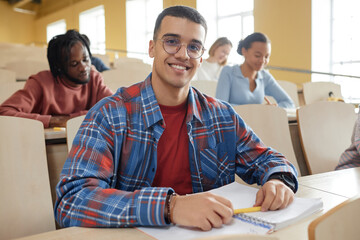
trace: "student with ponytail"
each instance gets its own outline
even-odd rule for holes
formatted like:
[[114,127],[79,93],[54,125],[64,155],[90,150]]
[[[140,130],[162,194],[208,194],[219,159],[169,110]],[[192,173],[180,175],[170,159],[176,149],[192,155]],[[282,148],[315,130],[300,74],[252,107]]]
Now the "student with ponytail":
[[263,69],[269,61],[271,52],[271,46],[270,41],[266,35],[262,33],[256,32],[239,41],[237,52],[244,57],[244,61],[241,65],[227,66],[224,67],[220,75],[216,93],[216,98],[226,101],[234,105],[249,104],[260,104],[264,102],[265,96],[271,96],[276,100],[277,104],[274,104],[284,108],[294,108],[295,106],[288,94],[284,91],[269,72]]

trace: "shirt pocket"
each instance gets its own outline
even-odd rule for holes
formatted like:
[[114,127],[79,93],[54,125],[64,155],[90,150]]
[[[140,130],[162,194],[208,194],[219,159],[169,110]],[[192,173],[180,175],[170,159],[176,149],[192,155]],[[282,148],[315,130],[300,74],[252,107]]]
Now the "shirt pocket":
[[202,176],[203,174],[202,182],[204,191],[208,190],[228,184],[234,181],[235,177],[234,178],[235,170],[235,161],[229,155],[227,151],[226,144],[224,143],[220,143],[214,147],[216,148],[208,148],[200,150],[200,160],[202,168]]

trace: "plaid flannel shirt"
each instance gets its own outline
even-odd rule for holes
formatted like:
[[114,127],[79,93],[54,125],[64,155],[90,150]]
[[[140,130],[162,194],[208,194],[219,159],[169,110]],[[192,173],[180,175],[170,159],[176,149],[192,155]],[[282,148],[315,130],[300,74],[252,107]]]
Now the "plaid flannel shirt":
[[[88,112],[73,142],[72,148],[64,165],[57,188],[57,198],[55,206],[55,216],[60,226],[115,227],[142,226],[166,226],[164,212],[166,195],[173,192],[172,187],[166,188],[152,187],[152,182],[155,176],[157,165],[157,145],[163,131],[163,118],[151,85],[151,73],[144,82],[125,88],[121,88],[112,96],[103,99]],[[189,158],[193,192],[202,192],[234,182],[236,174],[248,183],[264,184],[269,176],[276,172],[288,172],[297,175],[295,168],[282,155],[271,148],[265,146],[229,104],[204,95],[195,89],[190,87],[186,120],[189,139]]]

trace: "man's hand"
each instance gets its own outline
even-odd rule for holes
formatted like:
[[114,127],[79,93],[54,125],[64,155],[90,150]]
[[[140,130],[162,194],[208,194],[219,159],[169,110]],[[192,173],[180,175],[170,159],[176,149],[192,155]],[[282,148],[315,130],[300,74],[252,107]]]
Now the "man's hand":
[[271,179],[262,186],[257,193],[256,198],[256,202],[254,206],[261,206],[261,211],[274,210],[282,209],[288,206],[294,199],[294,192],[280,180],[276,179]]
[[59,116],[52,116],[50,119],[49,126],[50,128],[55,127],[66,127],[66,122],[72,117],[68,116],[63,115]]
[[174,196],[171,203],[174,203],[171,210],[172,215],[171,219],[173,223],[178,224],[184,226],[193,227],[197,227],[202,230],[207,231],[214,227],[220,227],[224,224],[228,224],[232,219],[233,212],[233,208],[232,203],[228,200],[220,196],[207,192],[181,196]]

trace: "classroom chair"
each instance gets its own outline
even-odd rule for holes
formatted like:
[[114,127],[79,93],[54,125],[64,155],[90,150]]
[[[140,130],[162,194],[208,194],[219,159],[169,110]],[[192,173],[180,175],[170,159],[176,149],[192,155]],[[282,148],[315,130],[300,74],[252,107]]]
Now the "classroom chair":
[[85,117],[85,115],[84,115],[69,119],[66,123],[66,128],[67,142],[68,152],[70,152],[72,145],[72,143],[76,135],[76,134],[80,127]]
[[209,96],[214,97],[215,97],[217,85],[217,81],[201,80],[194,80],[196,81],[191,81],[191,86],[195,87],[197,89],[201,92]]
[[45,47],[28,46],[23,44],[3,43],[0,46],[0,67],[5,69],[7,64],[16,61],[36,61],[47,62],[47,48]]
[[290,97],[293,101],[295,105],[295,107],[299,107],[299,100],[298,93],[298,89],[296,84],[292,82],[281,80],[277,80],[277,81],[279,84],[285,91]]
[[137,58],[125,57],[121,57],[119,58],[115,58],[114,61],[114,68],[116,68],[124,64],[135,63],[135,64],[138,63],[142,64],[144,63],[142,59]]
[[116,69],[123,73],[123,76],[120,76],[122,81],[127,81],[124,79],[129,78],[130,78],[132,82],[138,82],[142,81],[150,74],[152,70],[152,66],[150,64],[144,63],[141,59],[124,57],[122,58],[114,59],[114,69]]
[[310,174],[320,173],[334,170],[339,161],[340,156],[344,150],[350,146],[353,127],[356,119],[354,105],[342,102],[317,102],[300,107],[297,111],[297,119],[301,144],[308,169]]
[[295,156],[290,133],[288,119],[286,111],[282,108],[270,105],[258,104],[250,104],[246,105],[240,105],[234,106],[235,111],[237,112],[246,123],[248,125],[252,128],[258,137],[263,141],[265,145],[269,146],[275,149],[281,153],[294,165],[298,172],[299,176],[301,175],[299,165]]
[[44,70],[49,70],[49,66],[47,61],[24,60],[23,60],[19,60],[7,63],[5,68],[12,71],[16,72],[16,79],[21,81],[25,81],[32,75]]
[[45,146],[45,140],[43,124],[39,121],[30,119],[6,116],[0,116],[0,187],[1,191],[0,198],[0,239],[4,239],[17,238],[40,233],[55,230],[55,222],[52,203]]
[[0,69],[0,84],[2,84],[8,82],[16,82],[16,73],[13,71],[5,69]]
[[351,198],[331,209],[323,215],[317,218],[311,222],[308,228],[308,232],[309,240],[324,240],[322,239],[331,240],[356,240],[360,238],[360,229],[359,225],[360,219],[360,195],[358,195],[352,198]]
[[6,100],[14,93],[19,90],[23,88],[25,84],[25,82],[17,82],[13,81],[15,82],[9,82],[1,83],[0,92],[0,104],[4,102]]
[[104,83],[114,92],[116,92],[118,88],[123,87],[127,87],[139,82],[144,81],[148,75],[152,71],[147,68],[148,67],[143,68],[139,67],[140,68],[135,68],[129,67],[127,70],[125,66],[121,68],[113,69],[105,71],[101,73],[104,79]]
[[342,98],[341,90],[341,86],[338,84],[331,82],[308,82],[303,84],[303,91],[304,101],[306,105],[316,102],[321,101],[327,101],[328,97],[332,97],[328,94],[333,93],[333,97]]

